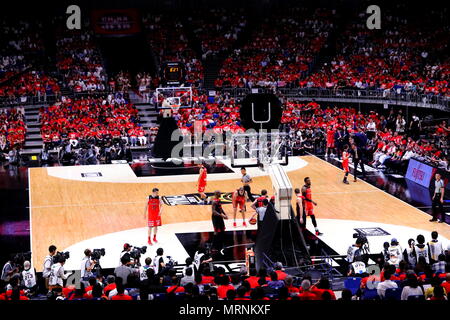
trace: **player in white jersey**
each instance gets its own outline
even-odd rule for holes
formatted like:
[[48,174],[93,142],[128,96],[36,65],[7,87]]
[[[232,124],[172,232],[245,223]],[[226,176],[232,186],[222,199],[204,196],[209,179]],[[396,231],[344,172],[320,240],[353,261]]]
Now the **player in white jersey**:
[[391,244],[388,249],[389,257],[388,263],[389,261],[389,263],[398,267],[399,265],[399,263],[402,259],[402,249],[399,244],[396,238],[394,238],[391,240]]
[[428,265],[430,263],[429,259],[429,255],[428,248],[425,244],[425,239],[423,235],[418,235],[416,241],[417,239],[418,244],[415,245],[415,249],[417,260],[418,263],[420,257],[424,257],[425,260]]
[[25,261],[24,264],[24,269],[21,274],[23,280],[23,284],[25,288],[29,290],[31,292],[35,292],[37,282],[36,279],[36,274],[35,270],[31,265],[30,261]]
[[149,269],[153,269],[153,266],[151,265],[152,261],[153,260],[149,257],[148,256],[145,260],[145,265],[139,267],[139,273],[140,281],[144,281],[144,280],[148,279],[147,274],[147,270]]
[[428,242],[428,246],[430,259],[430,263],[432,264],[438,261],[440,259],[438,258],[440,254],[444,254],[444,251],[442,243],[438,239],[438,232],[434,230],[431,234],[432,240]]
[[60,258],[59,262],[52,265],[49,277],[49,288],[50,292],[53,288],[61,287],[61,289],[64,285],[63,280],[66,280],[70,274],[66,274],[64,270],[65,259],[64,258]]
[[408,247],[404,250],[403,255],[403,260],[407,261],[410,266],[410,267],[414,268],[417,262],[417,259],[415,249],[415,243],[414,239],[409,239],[408,242]]

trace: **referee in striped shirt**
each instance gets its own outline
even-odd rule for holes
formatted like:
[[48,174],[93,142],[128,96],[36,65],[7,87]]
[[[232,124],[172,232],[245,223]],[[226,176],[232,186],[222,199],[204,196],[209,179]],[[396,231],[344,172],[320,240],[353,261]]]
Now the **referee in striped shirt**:
[[243,182],[243,187],[245,191],[247,194],[248,199],[252,202],[255,200],[253,196],[252,196],[250,184],[252,182],[252,178],[247,174],[246,169],[247,168],[243,167],[241,169],[242,178],[241,179],[242,184]]
[[435,173],[435,187],[434,194],[432,198],[432,209],[433,217],[430,221],[430,222],[437,221],[440,213],[440,218],[439,222],[441,223],[445,222],[445,215],[443,207],[445,189],[444,188],[444,183],[439,173]]

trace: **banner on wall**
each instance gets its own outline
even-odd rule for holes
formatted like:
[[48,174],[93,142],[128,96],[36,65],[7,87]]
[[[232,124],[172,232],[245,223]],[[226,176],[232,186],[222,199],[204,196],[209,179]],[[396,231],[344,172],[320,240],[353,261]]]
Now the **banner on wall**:
[[416,183],[421,185],[427,188],[429,188],[431,180],[436,170],[436,168],[412,158],[409,161],[407,172],[405,178]]
[[140,17],[138,11],[134,9],[105,9],[103,10],[94,10],[92,14],[92,23],[94,30],[97,34],[112,35],[117,35],[132,34],[140,32]]

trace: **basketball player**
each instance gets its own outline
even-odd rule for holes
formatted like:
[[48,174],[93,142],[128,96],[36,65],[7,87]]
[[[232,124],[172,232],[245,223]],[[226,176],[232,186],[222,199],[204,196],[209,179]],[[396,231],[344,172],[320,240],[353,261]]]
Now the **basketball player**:
[[256,210],[256,208],[264,206],[263,205],[263,203],[264,199],[268,199],[268,197],[267,193],[268,193],[266,189],[262,189],[261,192],[261,196],[256,199],[251,205],[252,209]]
[[212,203],[212,222],[214,230],[215,249],[220,250],[223,244],[223,235],[225,231],[225,226],[224,219],[228,219],[228,218],[222,207],[220,199],[221,193],[220,191],[214,191],[214,197]]
[[326,152],[325,157],[334,156],[335,146],[335,137],[334,139],[335,132],[334,128],[331,126],[329,126],[327,131],[326,132],[326,138],[327,142],[326,147]]
[[[297,218],[299,222],[302,221],[302,215],[301,210],[303,202],[303,197],[299,188],[295,188],[294,192],[296,196],[296,218]],[[303,223],[303,222],[301,223],[302,225]]]
[[344,180],[343,178],[343,183],[348,184],[349,184],[347,178],[349,174],[349,160],[350,154],[348,151],[349,147],[347,144],[344,146],[344,150],[342,154],[342,158],[343,162],[342,163],[343,169],[345,173]]
[[238,206],[239,206],[240,210],[241,215],[242,213],[243,222],[243,226],[246,227],[247,225],[245,219],[245,213],[246,209],[245,204],[245,192],[244,187],[240,187],[240,188],[233,192],[232,198],[233,212],[233,219],[234,217],[233,227],[236,227],[236,218]]
[[204,191],[205,191],[207,182],[207,170],[203,163],[202,163],[198,165],[199,169],[199,176],[197,186],[198,184],[198,191],[202,200],[204,204],[207,204],[207,197]]
[[316,202],[312,200],[311,187],[311,181],[309,177],[305,177],[304,180],[305,184],[302,188],[302,194],[303,200],[302,198],[303,213],[301,218],[300,219],[300,225],[303,225],[303,227],[306,227],[306,216],[310,216],[314,227],[316,236],[319,236],[323,234],[319,232],[317,225],[316,219],[313,210],[313,205],[317,206]]
[[151,237],[152,231],[153,229],[153,242],[157,243],[157,238],[156,240],[158,226],[161,226],[161,219],[162,207],[163,203],[161,198],[159,196],[159,188],[153,188],[152,193],[153,194],[148,197],[148,201],[146,205],[144,215],[148,217],[148,244],[153,245]]

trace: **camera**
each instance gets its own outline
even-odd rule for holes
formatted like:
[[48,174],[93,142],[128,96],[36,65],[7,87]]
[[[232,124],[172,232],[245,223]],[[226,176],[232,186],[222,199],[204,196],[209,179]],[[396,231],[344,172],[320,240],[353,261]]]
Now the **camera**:
[[178,265],[178,262],[174,260],[171,256],[166,256],[168,262],[166,263],[166,267],[170,269],[171,268],[174,266]]
[[99,261],[102,256],[105,256],[105,249],[103,248],[99,249],[93,249],[92,253],[91,254],[91,259],[97,261]]
[[62,260],[66,260],[70,258],[70,253],[68,252],[60,252],[58,251],[53,257],[53,264],[55,264],[61,262]]
[[139,247],[135,247],[133,246],[131,251],[129,253],[131,258],[135,260],[139,260],[142,254],[145,254],[147,249],[147,246]]

